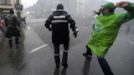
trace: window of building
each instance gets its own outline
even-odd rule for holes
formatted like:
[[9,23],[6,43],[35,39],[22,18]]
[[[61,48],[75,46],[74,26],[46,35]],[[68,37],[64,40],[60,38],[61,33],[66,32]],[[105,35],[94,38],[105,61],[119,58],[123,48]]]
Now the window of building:
[[11,0],[0,0],[0,4],[3,5],[10,5],[11,4]]

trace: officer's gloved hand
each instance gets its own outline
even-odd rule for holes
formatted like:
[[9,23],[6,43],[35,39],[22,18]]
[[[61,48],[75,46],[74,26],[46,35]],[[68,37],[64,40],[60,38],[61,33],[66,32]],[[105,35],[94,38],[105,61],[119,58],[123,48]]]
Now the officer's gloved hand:
[[52,31],[52,28],[48,28],[49,31]]
[[16,28],[20,31],[21,31],[21,27],[19,26]]
[[73,32],[74,37],[77,38],[77,35],[79,31],[77,30]]

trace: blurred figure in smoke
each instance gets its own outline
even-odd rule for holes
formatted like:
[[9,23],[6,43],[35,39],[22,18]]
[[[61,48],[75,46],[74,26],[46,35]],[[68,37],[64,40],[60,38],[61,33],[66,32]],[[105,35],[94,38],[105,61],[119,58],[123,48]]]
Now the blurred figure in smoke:
[[18,44],[19,44],[20,30],[19,32],[20,25],[18,21],[16,16],[14,15],[14,11],[11,9],[8,16],[6,16],[5,20],[5,24],[7,28],[6,35],[7,38],[9,38],[9,44],[11,48],[13,44],[12,40],[12,37],[15,37],[15,43]]
[[0,17],[0,29],[3,33],[4,31],[3,29],[4,21],[2,18],[2,17]]
[[64,12],[64,8],[62,4],[58,4],[57,6],[57,10],[53,12],[53,14],[49,16],[47,20],[46,19],[45,27],[50,31],[52,31],[52,42],[54,46],[54,55],[56,66],[56,68],[59,68],[60,67],[59,63],[60,65],[60,54],[59,50],[60,50],[59,48],[60,44],[63,44],[64,48],[63,56],[62,61],[62,66],[65,68],[69,67],[68,66],[67,61],[68,57],[69,43],[69,24],[71,29],[72,29],[74,36],[75,37],[77,37],[77,31],[78,33],[77,28],[75,25],[75,22],[71,17],[65,10]]
[[26,23],[26,17],[23,17],[23,21],[25,25]]
[[2,17],[0,17],[0,30],[3,31],[2,28],[3,24],[2,23]]
[[[96,19],[95,27],[92,35],[90,40],[89,41],[86,46],[87,50],[83,55],[86,56],[86,57],[91,59],[92,55],[93,52],[97,57],[98,59],[98,61],[105,75],[114,75],[109,66],[107,62],[104,57],[105,57],[105,56],[109,49],[113,44],[116,38],[120,28],[122,24],[131,20],[134,18],[134,3],[131,3],[126,1],[122,1],[116,4],[116,5],[112,3],[108,3],[104,5],[103,5],[99,12],[102,15],[97,16]],[[125,9],[128,12],[126,13],[121,14],[119,13],[114,13],[114,11],[116,7],[120,7]]]

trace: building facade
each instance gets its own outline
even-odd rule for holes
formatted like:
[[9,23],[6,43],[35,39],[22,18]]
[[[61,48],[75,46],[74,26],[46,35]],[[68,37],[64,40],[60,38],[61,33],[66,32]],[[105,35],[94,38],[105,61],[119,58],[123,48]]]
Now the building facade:
[[15,5],[17,0],[0,0],[0,16],[7,14],[8,14],[10,9],[14,9],[15,11]]

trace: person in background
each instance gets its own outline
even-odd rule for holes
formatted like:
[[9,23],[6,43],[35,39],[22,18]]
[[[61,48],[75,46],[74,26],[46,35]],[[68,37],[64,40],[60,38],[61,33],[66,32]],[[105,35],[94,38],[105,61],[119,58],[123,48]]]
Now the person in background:
[[0,17],[0,30],[4,33],[5,33],[4,28],[3,30],[4,22],[4,21],[2,17]]
[[6,34],[6,36],[9,40],[9,46],[12,47],[13,45],[12,38],[15,37],[15,43],[18,44],[19,44],[19,37],[21,36],[20,33],[19,28],[20,30],[20,25],[17,18],[14,14],[14,11],[11,9],[9,12],[9,16],[8,14],[5,18],[5,25],[7,29]]
[[0,17],[0,30],[2,30],[2,25],[3,27],[2,21],[2,17]]

